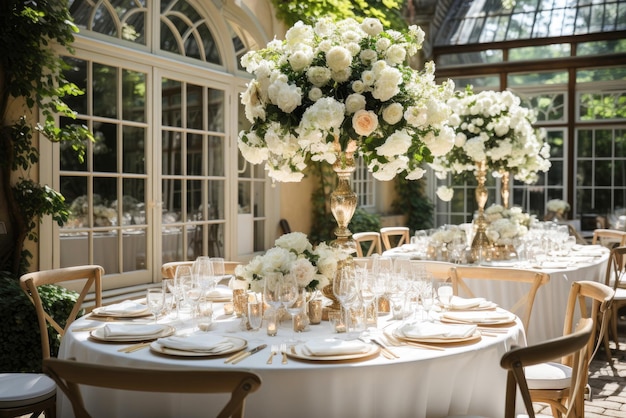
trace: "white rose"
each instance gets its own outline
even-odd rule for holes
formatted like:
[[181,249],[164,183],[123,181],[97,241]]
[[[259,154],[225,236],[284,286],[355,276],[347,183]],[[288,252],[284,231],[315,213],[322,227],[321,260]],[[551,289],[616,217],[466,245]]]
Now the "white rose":
[[318,87],[322,87],[327,84],[331,77],[331,72],[328,68],[319,66],[312,66],[307,71],[307,78],[314,86]]
[[360,80],[355,80],[352,84],[351,86],[353,91],[356,93],[363,93],[365,90],[365,84]]
[[453,198],[454,190],[445,186],[439,186],[436,192],[437,196],[443,201],[449,201]]
[[369,111],[363,109],[359,110],[353,115],[352,122],[353,127],[356,133],[361,136],[369,136],[378,126],[378,119],[377,115],[373,111]]
[[393,103],[384,108],[382,116],[384,121],[389,124],[393,125],[397,123],[402,119],[404,111],[402,104],[398,103]]
[[354,93],[348,96],[345,101],[346,113],[350,114],[354,113],[359,110],[365,109],[366,101],[365,97],[363,95]]
[[333,46],[326,54],[326,61],[329,67],[332,72],[339,72],[343,71],[350,66],[352,59],[350,52],[346,48],[339,46]]
[[386,140],[384,144],[376,148],[377,154],[383,156],[391,157],[405,154],[408,150],[411,144],[411,137],[406,130],[401,130],[395,132],[389,136]]
[[375,36],[381,33],[384,29],[382,24],[379,19],[373,18],[367,18],[363,20],[361,26],[362,30],[370,36]]
[[285,234],[276,239],[275,246],[280,247],[286,249],[291,249],[295,251],[299,254],[304,253],[304,251],[312,251],[312,245],[308,240],[307,235],[301,232],[294,232]]
[[392,45],[386,50],[385,55],[385,59],[387,63],[391,65],[396,66],[400,64],[405,60],[406,56],[406,50],[402,46],[395,44],[397,45]]
[[377,60],[378,59],[378,55],[376,51],[369,49],[365,49],[360,52],[359,57],[362,63],[368,65]]
[[298,72],[303,70],[310,65],[313,59],[313,55],[312,51],[310,47],[304,47],[292,54],[289,58],[289,62],[291,66],[294,71]]

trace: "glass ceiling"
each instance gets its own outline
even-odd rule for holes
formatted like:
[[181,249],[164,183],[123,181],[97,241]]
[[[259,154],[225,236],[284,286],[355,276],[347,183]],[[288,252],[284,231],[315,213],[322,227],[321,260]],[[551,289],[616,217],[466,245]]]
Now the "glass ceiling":
[[554,37],[626,30],[626,0],[454,0],[450,8],[448,14],[438,31],[434,46],[459,45]]

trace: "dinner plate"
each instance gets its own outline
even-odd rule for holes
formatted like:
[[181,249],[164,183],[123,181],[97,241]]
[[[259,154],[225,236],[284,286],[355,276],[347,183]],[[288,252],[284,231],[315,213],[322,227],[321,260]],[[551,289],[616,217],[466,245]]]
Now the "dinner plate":
[[94,339],[99,341],[112,342],[133,342],[154,340],[158,338],[165,337],[169,336],[174,334],[175,328],[169,325],[160,325],[162,329],[159,333],[150,335],[132,335],[122,336],[106,337],[104,331],[104,327],[100,327],[91,331],[90,336]]
[[288,356],[298,359],[316,361],[342,361],[358,359],[365,359],[377,355],[381,348],[375,345],[370,345],[367,351],[360,353],[330,355],[318,356],[310,353],[304,344],[298,344],[291,347],[287,352]]
[[173,356],[188,357],[211,357],[220,356],[236,352],[244,349],[247,345],[247,341],[241,338],[228,336],[227,338],[233,342],[233,347],[229,349],[218,352],[212,352],[190,351],[182,350],[166,347],[154,340],[150,345],[150,349],[154,352]]
[[481,325],[499,325],[508,324],[514,322],[516,317],[513,313],[507,313],[504,318],[502,312],[492,311],[483,311],[484,315],[478,317],[471,312],[454,311],[452,312],[446,312],[441,315],[440,321],[448,323],[474,324]]
[[102,317],[121,318],[132,318],[143,317],[152,315],[150,311],[147,306],[142,310],[140,309],[121,312],[107,312],[105,307],[99,307],[94,309],[91,313],[92,316]]
[[400,329],[395,329],[393,335],[400,339],[408,341],[421,343],[442,344],[448,344],[466,342],[476,341],[481,339],[481,334],[479,330],[477,330],[471,335],[464,337],[454,337],[450,338],[434,337],[411,337],[405,336]]

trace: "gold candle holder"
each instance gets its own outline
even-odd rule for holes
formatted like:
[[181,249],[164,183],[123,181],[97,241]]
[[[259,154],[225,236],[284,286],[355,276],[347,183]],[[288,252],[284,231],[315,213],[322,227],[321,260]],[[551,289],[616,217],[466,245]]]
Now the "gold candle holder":
[[314,299],[309,301],[308,312],[309,320],[311,324],[317,324],[321,323],[322,317],[322,308],[323,308],[321,299]]
[[271,311],[268,315],[267,322],[267,335],[270,336],[276,336],[277,332],[277,316],[275,311]]
[[233,299],[234,311],[237,317],[243,316],[247,307],[248,297],[244,289],[233,289]]

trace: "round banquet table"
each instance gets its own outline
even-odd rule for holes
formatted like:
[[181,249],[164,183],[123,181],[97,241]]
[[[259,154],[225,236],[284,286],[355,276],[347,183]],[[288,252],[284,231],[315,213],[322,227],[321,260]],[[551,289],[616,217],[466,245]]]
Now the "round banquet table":
[[[229,370],[250,370],[262,378],[262,387],[246,399],[245,417],[291,418],[296,417],[345,417],[373,418],[386,417],[436,418],[454,414],[476,414],[495,417],[502,416],[505,406],[506,371],[499,366],[501,356],[513,345],[526,346],[525,335],[519,317],[513,325],[482,336],[478,342],[443,345],[443,351],[409,346],[389,346],[400,358],[390,360],[381,355],[359,360],[329,362],[300,360],[290,357],[287,364],[282,364],[280,355],[275,356],[272,365],[266,364],[272,344],[279,344],[291,335],[288,320],[280,325],[278,335],[270,338],[263,328],[256,332],[240,330],[238,317],[224,315],[221,304],[215,304],[216,319],[209,332],[246,339],[249,348],[265,343],[268,347],[236,364],[225,364],[225,356],[204,358],[167,356],[146,348],[130,353],[118,352],[130,344],[101,342],[91,338],[88,331],[71,331],[65,334],[60,347],[59,358],[102,364],[141,368],[183,368]],[[94,417],[213,417],[226,402],[226,395],[153,394],[142,392],[128,392],[83,386],[82,391],[85,404]],[[333,333],[328,322],[324,321],[297,335],[302,340],[345,335]],[[59,396],[58,417],[72,417],[71,405],[64,396]],[[104,324],[87,317],[76,320],[71,329]],[[379,328],[390,330],[400,322],[381,315],[378,319]],[[172,323],[180,334],[191,331],[187,322],[176,321]]]
[[[530,346],[562,335],[568,298],[571,284],[576,281],[586,280],[604,282],[606,268],[609,255],[608,249],[597,246],[579,246],[574,256],[564,257],[557,257],[540,265],[530,265],[526,262],[515,260],[484,262],[483,266],[487,267],[520,268],[531,268],[549,274],[550,278],[549,282],[538,289],[534,303],[527,333],[527,341]],[[473,280],[466,283],[476,297],[482,297],[495,302],[506,309],[511,309],[520,296],[528,291],[527,285],[514,283],[500,282],[493,280]],[[383,256],[417,259],[422,256],[412,252],[410,244],[384,252]]]

